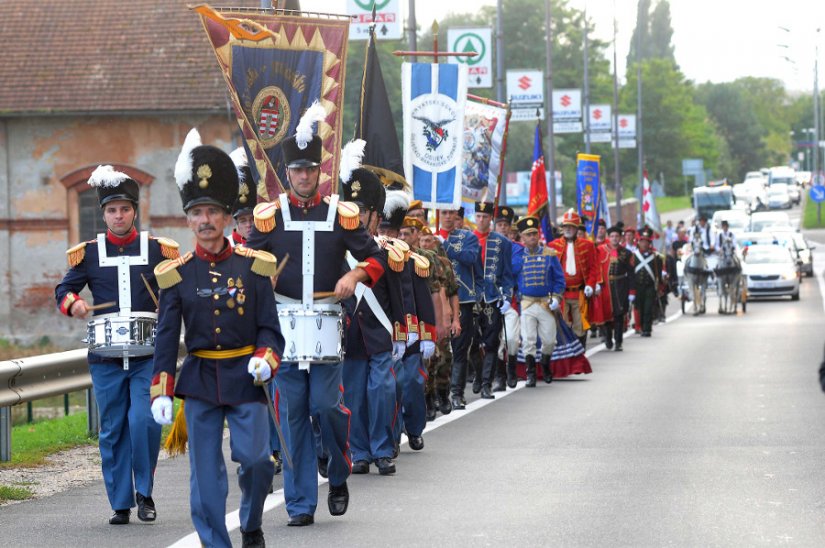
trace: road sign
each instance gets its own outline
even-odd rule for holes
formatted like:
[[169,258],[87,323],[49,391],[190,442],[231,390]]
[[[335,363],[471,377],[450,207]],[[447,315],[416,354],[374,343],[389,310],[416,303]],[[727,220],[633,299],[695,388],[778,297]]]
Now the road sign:
[[609,143],[612,139],[611,129],[612,127],[612,109],[610,104],[596,104],[589,107],[589,121],[590,139],[591,143]]
[[815,185],[810,188],[809,192],[809,196],[812,201],[816,203],[822,203],[825,199],[825,186]]
[[553,129],[554,133],[574,133],[582,131],[582,118],[581,91],[577,89],[558,89],[553,91],[552,101],[553,115]]
[[544,103],[543,72],[534,70],[508,70],[506,75],[507,91],[512,113],[510,121],[521,121],[536,120],[536,110],[539,109],[540,113],[539,119],[544,119]]
[[353,17],[349,34],[349,40],[367,40],[369,36],[369,25],[373,22],[372,13],[374,3],[376,12],[375,23],[375,33],[377,39],[399,40],[402,36],[401,14],[398,0],[347,0],[347,13]]
[[479,54],[474,57],[462,57],[452,56],[448,57],[449,62],[463,64],[468,67],[468,88],[489,88],[493,87],[492,70],[492,30],[488,28],[449,28],[448,33],[448,43],[452,52],[475,52]]

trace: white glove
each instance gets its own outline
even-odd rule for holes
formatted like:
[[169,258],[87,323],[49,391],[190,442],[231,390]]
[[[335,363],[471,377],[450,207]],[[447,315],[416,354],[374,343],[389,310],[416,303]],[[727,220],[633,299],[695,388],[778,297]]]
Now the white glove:
[[152,402],[151,409],[152,415],[156,423],[162,425],[168,425],[172,423],[173,406],[172,399],[168,396],[159,396]]
[[407,334],[407,339],[406,346],[409,347],[418,342],[419,338],[419,333],[410,332],[408,333]]
[[403,341],[394,341],[393,344],[392,357],[393,361],[398,361],[402,359],[405,352],[406,347],[406,343]]
[[587,298],[591,297],[593,293],[593,289],[591,286],[587,285],[584,289],[584,293]]
[[635,301],[636,295],[634,294],[629,294],[628,299],[630,303],[633,303]]
[[271,369],[269,363],[263,359],[258,357],[251,357],[248,363],[248,373],[252,376],[256,383],[263,383],[267,381],[271,378]]
[[432,341],[421,341],[420,346],[422,354],[423,359],[427,360],[431,358],[435,351],[435,343]]
[[560,305],[558,298],[554,297],[550,299],[549,307],[551,311],[556,311],[559,309]]
[[598,282],[595,287],[595,293],[597,296],[601,294],[601,290],[602,290],[601,286]]
[[512,307],[509,301],[507,300],[503,300],[502,304],[498,307],[502,315],[506,314]]

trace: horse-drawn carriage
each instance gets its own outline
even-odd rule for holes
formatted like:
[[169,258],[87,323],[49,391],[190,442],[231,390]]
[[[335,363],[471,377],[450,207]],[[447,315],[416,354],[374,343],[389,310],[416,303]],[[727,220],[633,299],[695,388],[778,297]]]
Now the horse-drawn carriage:
[[729,240],[724,243],[717,256],[706,254],[698,237],[692,242],[683,247],[683,255],[677,270],[679,274],[679,289],[682,312],[686,313],[687,303],[693,302],[693,316],[706,313],[707,288],[710,282],[715,282],[719,301],[719,314],[736,314],[741,302],[743,312],[746,312],[747,294],[747,285],[735,247]]

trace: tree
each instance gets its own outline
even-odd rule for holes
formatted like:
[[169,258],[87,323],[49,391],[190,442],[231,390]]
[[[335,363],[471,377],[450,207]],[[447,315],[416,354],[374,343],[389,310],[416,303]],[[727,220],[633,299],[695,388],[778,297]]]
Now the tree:
[[[647,58],[647,49],[650,43],[650,25],[649,21],[650,5],[650,0],[638,0],[636,24],[630,43],[629,53],[627,57],[626,66],[629,70],[638,60]],[[637,45],[640,45],[639,55],[637,57]]]
[[646,52],[649,57],[667,59],[676,62],[672,42],[673,30],[671,24],[670,8],[668,0],[660,0],[654,9],[650,17],[649,46]]

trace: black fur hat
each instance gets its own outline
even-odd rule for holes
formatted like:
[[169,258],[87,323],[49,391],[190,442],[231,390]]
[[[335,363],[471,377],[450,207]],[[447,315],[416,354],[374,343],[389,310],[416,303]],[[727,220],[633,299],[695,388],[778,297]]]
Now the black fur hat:
[[228,213],[232,213],[232,207],[238,197],[238,175],[237,168],[228,154],[216,147],[209,145],[202,145],[200,137],[196,129],[192,129],[186,138],[175,167],[175,177],[181,196],[184,212],[197,205],[208,204],[217,205]]
[[96,168],[88,180],[88,184],[96,189],[100,206],[103,207],[108,203],[117,200],[124,200],[132,202],[136,209],[139,203],[139,186],[137,182],[127,175],[121,172],[115,171],[111,165],[101,165]]

